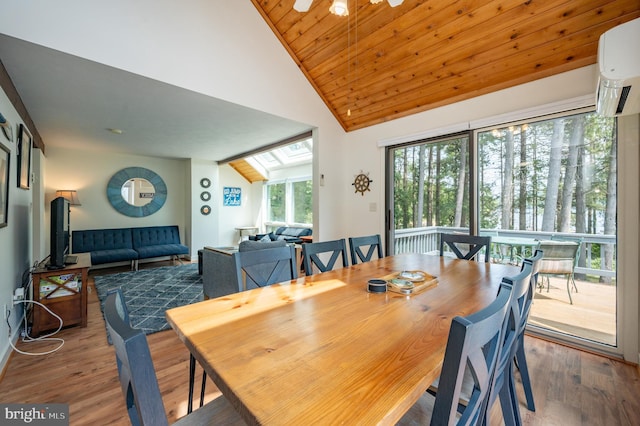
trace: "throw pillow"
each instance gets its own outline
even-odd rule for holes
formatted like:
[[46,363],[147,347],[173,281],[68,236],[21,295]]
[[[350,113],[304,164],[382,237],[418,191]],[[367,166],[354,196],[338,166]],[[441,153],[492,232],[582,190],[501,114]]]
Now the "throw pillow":
[[272,240],[270,236],[270,234],[266,234],[258,241],[263,242],[271,242]]

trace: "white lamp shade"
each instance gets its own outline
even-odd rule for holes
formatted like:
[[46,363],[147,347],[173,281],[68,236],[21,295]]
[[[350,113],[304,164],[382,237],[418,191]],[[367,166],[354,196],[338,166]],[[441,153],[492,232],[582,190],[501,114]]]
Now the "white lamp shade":
[[76,190],[57,190],[56,193],[56,197],[62,197],[66,199],[71,203],[69,204],[75,206],[79,206],[81,205]]

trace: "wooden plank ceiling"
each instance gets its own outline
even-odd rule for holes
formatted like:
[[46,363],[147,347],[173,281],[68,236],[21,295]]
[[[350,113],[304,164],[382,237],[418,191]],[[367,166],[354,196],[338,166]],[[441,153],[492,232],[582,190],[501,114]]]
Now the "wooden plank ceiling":
[[599,36],[608,29],[640,16],[640,0],[468,0],[464,1],[406,0],[399,6],[391,8],[387,2],[372,4],[367,0],[349,0],[349,17],[337,17],[328,11],[332,0],[314,0],[309,12],[301,13],[292,9],[295,0],[251,0],[255,6],[346,131],[354,130],[596,63]]

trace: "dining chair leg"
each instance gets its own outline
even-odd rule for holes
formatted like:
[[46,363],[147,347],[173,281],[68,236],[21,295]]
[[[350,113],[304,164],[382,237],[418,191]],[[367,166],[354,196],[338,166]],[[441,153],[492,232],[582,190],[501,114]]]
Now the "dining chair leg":
[[571,276],[567,276],[567,290],[570,302],[570,304],[574,304],[573,303],[571,295],[571,290],[570,285],[571,287],[570,280],[571,282],[570,277]]
[[503,385],[499,393],[500,400],[503,416],[503,421],[506,426],[522,426],[522,422],[519,409],[519,403],[515,389],[515,382],[512,365],[509,366],[509,371],[505,378],[506,381]]
[[187,415],[193,411],[193,394],[194,390],[195,370],[195,363],[196,361],[194,356],[190,353],[189,372],[189,381],[188,400]]
[[521,340],[517,349],[515,359],[516,357],[516,363],[520,373],[523,386],[527,403],[528,410],[535,412],[535,406],[531,382],[529,374],[523,343],[523,341]]

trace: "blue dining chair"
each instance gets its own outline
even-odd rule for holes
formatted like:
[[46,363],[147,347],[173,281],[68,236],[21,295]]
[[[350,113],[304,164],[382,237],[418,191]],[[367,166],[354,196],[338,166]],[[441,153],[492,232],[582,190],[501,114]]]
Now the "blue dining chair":
[[249,290],[249,289],[267,286],[297,278],[297,263],[294,245],[287,245],[289,246],[239,252],[234,256],[235,264],[235,271],[239,286],[239,291]]
[[[502,346],[503,338],[508,322],[507,312],[510,304],[512,290],[510,285],[502,283],[497,298],[487,307],[466,317],[455,316],[451,324],[435,401],[431,394],[426,392],[408,411],[398,423],[400,425],[426,424],[437,425],[473,425],[482,424],[486,416],[487,406],[495,370]],[[464,377],[469,377],[473,381],[466,405],[459,404]]]
[[531,296],[531,286],[532,264],[524,261],[520,273],[514,276],[503,278],[502,283],[511,286],[511,296],[507,313],[507,326],[502,338],[500,352],[488,402],[486,424],[489,424],[488,413],[499,396],[504,421],[506,426],[521,425],[519,405],[515,391],[515,381],[512,367],[519,342],[519,337],[522,326],[522,319],[528,300]]
[[359,262],[367,262],[371,260],[376,253],[378,259],[383,258],[383,252],[380,234],[358,237],[350,237],[349,242],[350,252],[353,266]]
[[[107,296],[104,307],[104,315],[107,328],[115,349],[117,366],[119,379],[131,425],[136,426],[140,425],[159,426],[168,425],[168,421],[146,337],[141,330],[132,328],[128,320],[128,313],[122,292],[118,289]],[[183,417],[177,421],[174,425],[196,425],[209,424],[213,421],[227,425],[240,425],[245,424],[238,414],[222,395],[196,411]]]
[[490,260],[491,238],[490,236],[482,236],[463,234],[458,234],[440,233],[440,256],[444,255],[445,244],[452,250],[456,257],[460,259],[471,260],[479,256],[479,252],[484,248],[484,262],[488,263]]
[[[333,269],[338,259],[341,258],[342,263],[342,267],[348,267],[348,262],[345,239],[341,239],[331,241],[311,243],[302,244],[302,252],[304,269],[307,276],[314,274],[314,266],[321,272],[329,271]],[[323,261],[320,256],[324,254],[329,256],[329,260]]]
[[[515,364],[520,373],[527,403],[527,408],[531,411],[535,411],[535,406],[532,387],[525,353],[524,342],[524,334],[536,289],[540,270],[541,260],[544,255],[543,250],[535,250],[533,257],[525,259],[523,264],[531,264],[531,277],[529,289],[529,293],[526,298],[524,308],[521,315],[518,333],[518,340],[515,355]],[[517,398],[514,391],[512,398],[516,398],[514,403],[517,403]]]
[[[505,425],[510,426],[521,424],[518,403],[515,393],[512,365],[518,343],[518,336],[520,331],[521,315],[531,294],[531,281],[532,267],[531,262],[524,262],[519,274],[512,277],[504,277],[499,291],[503,291],[503,286],[510,288],[510,297],[508,304],[503,333],[500,342],[499,354],[494,374],[491,381],[485,414],[485,418],[479,420],[478,424],[489,424],[489,412],[495,401],[499,397]],[[458,408],[459,414],[473,397],[473,390],[475,386],[475,380],[472,373],[467,370],[464,374],[460,392],[458,394],[459,401],[463,401]],[[446,379],[443,371],[438,379],[426,392],[437,397],[442,387],[442,381]]]

